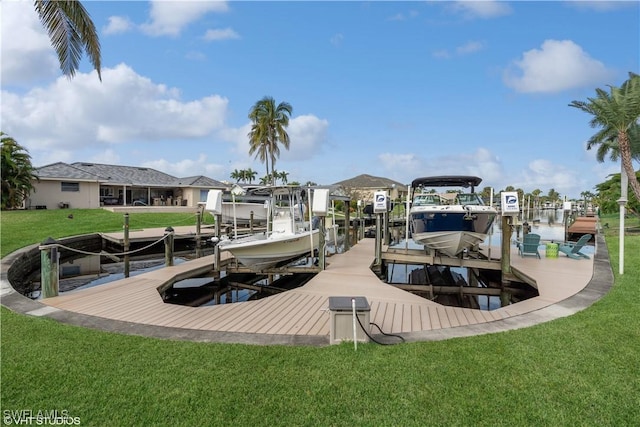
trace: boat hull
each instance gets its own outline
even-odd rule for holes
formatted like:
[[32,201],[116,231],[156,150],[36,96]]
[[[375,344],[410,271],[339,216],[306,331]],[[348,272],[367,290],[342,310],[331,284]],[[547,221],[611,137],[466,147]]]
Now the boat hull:
[[[268,210],[263,203],[235,202],[235,221],[239,224],[248,224],[253,219],[253,224],[266,223]],[[222,223],[234,223],[234,202],[222,202]]]
[[282,235],[274,234],[268,237],[264,235],[255,235],[240,241],[230,241],[220,243],[220,250],[228,250],[243,265],[251,270],[258,271],[273,267],[284,262],[294,260],[312,252],[312,248],[316,250],[319,244],[319,230],[314,230],[293,234],[286,234]]
[[423,206],[410,210],[410,216],[412,231],[412,238],[415,243],[423,245],[427,248],[436,250],[449,256],[455,257],[465,250],[479,244],[485,240],[497,213],[494,208],[487,206],[449,206]]

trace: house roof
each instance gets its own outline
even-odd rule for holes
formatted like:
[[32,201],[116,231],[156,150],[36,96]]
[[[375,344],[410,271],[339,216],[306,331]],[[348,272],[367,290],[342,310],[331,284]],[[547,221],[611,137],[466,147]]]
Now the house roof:
[[103,181],[105,178],[94,172],[87,171],[83,169],[61,162],[46,165],[35,169],[35,174],[41,179],[48,179],[65,180],[63,179],[82,181]]
[[195,176],[183,178],[179,178],[151,168],[130,166],[113,165],[85,162],[77,162],[70,164],[59,162],[36,169],[36,175],[42,179],[74,180],[83,181],[89,180],[116,185],[128,185],[158,187],[181,186],[226,188],[224,184],[219,181],[203,176]]
[[401,189],[408,187],[404,184],[387,178],[373,176],[366,174],[362,174],[350,179],[345,180],[332,184],[339,186],[353,188],[371,188],[382,189],[394,187]]

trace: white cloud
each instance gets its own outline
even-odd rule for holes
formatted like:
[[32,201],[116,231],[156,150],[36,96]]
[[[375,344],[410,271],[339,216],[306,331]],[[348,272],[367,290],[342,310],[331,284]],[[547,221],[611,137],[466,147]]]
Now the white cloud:
[[179,35],[183,28],[189,24],[196,21],[206,14],[212,12],[225,12],[229,9],[227,2],[221,1],[173,1],[151,0],[150,22],[141,25],[141,29],[147,34],[154,36],[162,36],[164,35],[175,36]]
[[94,148],[102,149],[111,144],[130,142],[159,141],[172,139],[196,139],[210,136],[225,126],[228,100],[217,95],[212,95],[189,101],[180,100],[180,91],[154,82],[138,74],[123,63],[113,68],[104,68],[102,84],[94,73],[78,73],[72,82],[61,76],[49,86],[33,89],[23,95],[3,91],[3,130],[21,142],[35,158],[39,153],[41,157],[57,156],[66,151]]
[[456,1],[451,6],[452,10],[457,13],[462,13],[466,18],[471,19],[477,18],[484,19],[488,19],[503,16],[510,14],[512,10],[506,2],[490,0],[492,1]]
[[512,184],[517,188],[520,187],[527,191],[532,191],[537,188],[545,190],[554,189],[562,195],[573,196],[581,191],[585,191],[582,187],[584,180],[580,177],[576,171],[570,169],[563,165],[558,164],[546,159],[535,159],[528,163],[527,168],[522,171],[520,179],[516,184]]
[[450,59],[455,56],[462,56],[472,54],[479,51],[483,50],[485,47],[485,42],[481,41],[470,41],[466,43],[455,48],[455,55],[445,49],[437,50],[431,53],[433,57],[439,59]]
[[465,55],[477,52],[483,50],[485,47],[485,43],[482,41],[470,41],[456,48],[456,53],[459,55]]
[[143,162],[141,166],[156,169],[177,177],[185,177],[201,175],[212,177],[217,177],[225,175],[225,167],[221,165],[209,162],[209,161],[206,155],[201,153],[195,160],[191,159],[183,159],[176,162],[170,162],[164,159]]
[[104,34],[119,34],[124,33],[129,31],[135,27],[134,22],[130,21],[128,17],[116,16],[112,16],[108,18],[108,23],[102,30]]
[[213,41],[234,39],[238,39],[241,37],[233,29],[229,28],[225,28],[223,29],[208,29],[203,37],[205,41]]
[[284,161],[297,161],[310,159],[320,154],[327,139],[328,121],[312,115],[304,115],[291,118],[287,131],[290,138],[290,150],[281,149],[281,159]]
[[0,2],[0,12],[1,20],[0,31],[2,42],[2,58],[0,65],[3,86],[18,85],[25,85],[36,80],[48,79],[60,74],[58,61],[51,43],[42,26],[34,9],[33,2],[21,1]]
[[604,81],[613,78],[613,72],[607,69],[603,63],[590,57],[581,47],[570,40],[545,40],[540,49],[533,49],[525,52],[520,60],[514,61],[504,73],[503,78],[504,83],[518,92],[529,93],[541,92],[546,93],[552,93],[578,87],[597,85]]
[[617,10],[628,7],[635,7],[636,2],[632,1],[599,1],[587,0],[583,1],[577,0],[568,0],[567,4],[577,9],[586,10],[593,10],[599,12],[605,12]]

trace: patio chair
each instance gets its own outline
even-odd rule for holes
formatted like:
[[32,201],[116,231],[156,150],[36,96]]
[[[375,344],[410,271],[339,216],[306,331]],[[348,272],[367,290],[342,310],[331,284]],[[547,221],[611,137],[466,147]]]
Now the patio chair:
[[569,257],[573,259],[579,259],[583,258],[587,259],[591,258],[589,256],[581,252],[582,249],[587,242],[592,238],[592,234],[584,234],[576,243],[570,242],[564,244],[560,244],[558,250],[563,253]]
[[520,255],[523,257],[527,255],[538,256],[536,257],[541,258],[539,253],[538,248],[540,244],[540,240],[541,236],[533,233],[525,234],[522,242],[518,242],[518,247]]

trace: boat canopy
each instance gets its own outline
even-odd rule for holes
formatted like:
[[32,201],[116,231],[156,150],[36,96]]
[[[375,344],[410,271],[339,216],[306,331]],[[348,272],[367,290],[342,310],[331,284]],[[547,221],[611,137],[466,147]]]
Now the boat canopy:
[[471,187],[473,193],[473,188],[480,184],[483,180],[481,178],[474,176],[435,176],[433,177],[424,177],[413,180],[412,184],[412,188],[425,187],[465,187],[463,188]]

